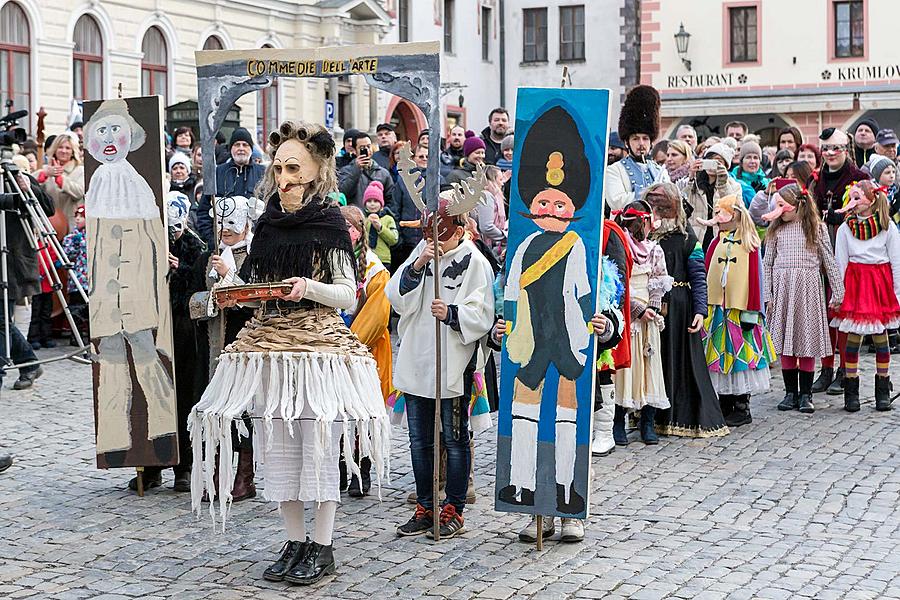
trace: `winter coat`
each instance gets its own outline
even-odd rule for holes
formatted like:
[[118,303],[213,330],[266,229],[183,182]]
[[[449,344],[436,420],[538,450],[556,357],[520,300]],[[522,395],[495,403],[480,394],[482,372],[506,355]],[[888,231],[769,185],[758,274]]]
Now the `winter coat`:
[[385,266],[389,266],[391,262],[391,253],[390,248],[397,244],[399,237],[396,223],[392,213],[387,209],[383,209],[377,213],[381,224],[381,231],[374,228],[367,214],[365,221],[366,238],[368,247],[371,248]]
[[[87,266],[87,243],[85,229],[77,229],[64,237],[62,244],[63,249],[69,261],[72,263],[77,280],[85,291],[88,289]],[[69,277],[67,290],[71,293],[78,291],[75,283]]]
[[[7,266],[8,294],[11,301],[16,302],[24,298],[28,298],[41,292],[37,255],[24,231],[18,213],[11,211],[3,211],[3,216],[6,225],[8,253],[7,258]],[[55,214],[55,205],[51,196],[32,178],[28,176],[31,182],[31,188],[42,208],[48,217]]]
[[491,138],[491,132],[490,127],[485,127],[481,133],[481,138],[485,144],[485,163],[493,165],[496,164],[497,160],[502,157],[501,142],[494,142]]
[[[712,228],[699,223],[698,219],[712,219],[713,207],[718,199],[732,194],[740,199],[742,192],[741,185],[733,179],[725,168],[720,166],[716,175],[716,180],[711,189],[704,191],[700,186],[697,179],[685,178],[675,183],[686,202],[685,208],[688,213],[688,222],[705,250],[714,236]],[[712,192],[711,197],[708,192]]]
[[765,190],[770,181],[765,175],[761,167],[756,173],[749,173],[742,170],[741,167],[736,167],[731,173],[732,177],[740,183],[742,192],[741,196],[745,206],[749,208],[750,204],[757,192]]
[[390,172],[373,162],[370,168],[366,170],[361,170],[355,159],[338,172],[338,187],[340,192],[344,193],[347,199],[348,205],[355,205],[364,210],[364,204],[363,200],[366,188],[373,181],[378,181],[383,184],[385,206],[389,206],[392,200],[393,182]]
[[473,176],[476,169],[475,165],[467,160],[463,160],[459,167],[450,172],[450,173],[446,179],[446,183],[449,184],[459,183]]
[[391,202],[388,207],[392,214],[396,216],[399,233],[399,238],[398,245],[403,246],[416,246],[423,236],[422,229],[418,227],[405,227],[400,225],[400,222],[407,221],[416,221],[420,219],[421,215],[402,179],[400,179],[394,189]]
[[56,209],[66,216],[69,230],[72,231],[76,229],[74,221],[75,211],[78,206],[84,203],[85,190],[84,171],[83,165],[77,164],[75,160],[70,160],[63,168],[63,173],[58,177],[47,177],[42,170],[38,175],[38,181],[42,183],[43,189],[53,202]]
[[[217,197],[232,196],[244,196],[248,198],[253,197],[257,185],[263,177],[266,168],[260,164],[252,163],[245,166],[237,166],[231,159],[216,167],[216,193]],[[215,243],[213,220],[210,214],[212,208],[211,195],[205,194],[201,198],[196,213],[196,225],[198,234],[208,247],[214,247]]]

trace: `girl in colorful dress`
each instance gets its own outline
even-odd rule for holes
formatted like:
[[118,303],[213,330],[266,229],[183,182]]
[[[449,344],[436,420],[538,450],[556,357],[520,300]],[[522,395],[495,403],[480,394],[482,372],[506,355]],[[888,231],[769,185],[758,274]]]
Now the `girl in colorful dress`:
[[730,194],[716,201],[713,218],[702,223],[708,226],[717,225],[719,235],[711,243],[706,254],[708,301],[708,311],[704,326],[706,360],[713,385],[719,395],[720,405],[728,427],[736,427],[751,423],[750,395],[769,390],[769,366],[776,358],[775,350],[762,313],[762,267],[759,249],[760,241],[749,213],[740,199]]
[[654,218],[658,225],[651,234],[651,239],[658,243],[665,256],[667,272],[674,280],[671,290],[663,297],[663,314],[666,326],[661,335],[661,355],[666,391],[671,404],[671,409],[656,411],[656,432],[666,435],[701,438],[723,436],[729,433],[706,365],[700,333],[707,310],[707,293],[703,251],[693,229],[689,227],[680,195],[675,184],[656,184],[648,188],[644,199],[652,206]]
[[640,411],[640,435],[645,444],[653,445],[659,443],[655,428],[656,409],[668,409],[670,405],[667,397],[662,366],[660,333],[666,325],[660,312],[663,295],[672,288],[672,279],[667,272],[664,252],[657,243],[648,239],[652,226],[652,215],[650,205],[643,200],[630,203],[617,215],[617,224],[624,229],[633,260],[633,266],[630,279],[631,342],[632,358],[630,368],[615,371],[615,408],[613,434],[617,445],[627,445],[628,441],[625,431],[625,410]]
[[774,193],[774,209],[761,217],[770,224],[766,235],[763,284],[767,318],[777,353],[780,357],[786,395],[777,408],[782,411],[798,410],[803,413],[813,413],[812,389],[816,359],[831,355],[832,351],[829,335],[824,286],[820,273],[824,269],[832,291],[832,306],[839,305],[845,293],[825,224],[821,221],[816,204],[805,188],[791,184]]
[[[376,361],[381,387],[382,395],[386,400],[391,391],[392,367],[392,351],[388,324],[391,308],[384,291],[390,276],[388,270],[372,249],[366,247],[365,218],[361,210],[355,206],[345,206],[340,209],[346,221],[358,262],[358,270],[361,275],[357,304],[342,313],[351,330],[369,349]],[[370,459],[364,458],[359,463],[361,476],[352,475],[347,493],[352,497],[364,497],[370,490]]]
[[891,225],[885,188],[865,179],[854,184],[846,195],[844,207],[840,212],[849,214],[838,230],[836,240],[836,261],[846,289],[843,301],[836,310],[830,325],[847,334],[846,361],[846,376],[844,390],[844,409],[850,413],[860,410],[859,398],[858,355],[863,336],[871,335],[876,348],[876,367],[875,390],[876,410],[886,411],[891,409],[890,391],[892,387],[889,375],[890,357],[887,330],[900,327],[900,232]]

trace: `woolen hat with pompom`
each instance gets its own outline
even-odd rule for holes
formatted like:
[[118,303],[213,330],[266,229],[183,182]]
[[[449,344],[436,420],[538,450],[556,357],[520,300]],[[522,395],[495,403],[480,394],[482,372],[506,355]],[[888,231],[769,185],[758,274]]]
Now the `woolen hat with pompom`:
[[484,141],[471,130],[467,130],[465,133],[466,138],[463,147],[463,156],[467,158],[472,153],[479,149],[485,150],[486,148]]
[[651,141],[656,140],[659,135],[660,107],[660,96],[656,89],[648,85],[637,85],[627,95],[620,114],[618,125],[618,132],[622,141],[627,145],[630,135],[641,133],[648,135]]

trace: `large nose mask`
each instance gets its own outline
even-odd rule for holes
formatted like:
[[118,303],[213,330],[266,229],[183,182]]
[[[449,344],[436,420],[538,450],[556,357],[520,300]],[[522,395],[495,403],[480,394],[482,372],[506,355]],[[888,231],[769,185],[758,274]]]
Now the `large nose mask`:
[[295,139],[289,139],[280,145],[273,160],[272,169],[282,206],[286,210],[295,210],[302,205],[307,188],[316,179],[319,170],[318,165],[309,150],[303,142]]

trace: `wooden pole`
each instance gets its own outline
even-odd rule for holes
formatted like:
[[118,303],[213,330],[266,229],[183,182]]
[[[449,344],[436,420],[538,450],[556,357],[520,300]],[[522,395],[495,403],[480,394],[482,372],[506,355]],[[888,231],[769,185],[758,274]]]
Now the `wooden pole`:
[[536,538],[536,547],[537,551],[542,551],[543,547],[543,515],[537,515],[536,518],[537,533]]
[[[441,321],[435,317],[435,410],[433,456],[433,537],[436,542],[440,540],[440,516],[439,477],[441,448],[441,403],[442,381],[442,366]],[[433,268],[434,294],[435,300],[440,300],[439,258],[440,246],[438,239],[438,224],[439,214],[438,203],[432,219]]]
[[139,497],[144,497],[144,483],[143,479],[144,467],[139,466],[135,468],[136,470],[136,475],[137,493]]

